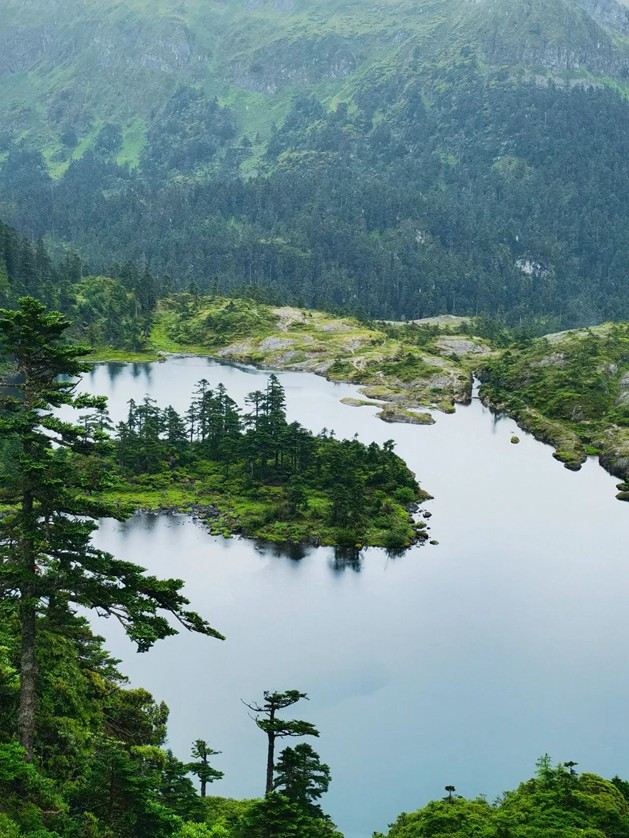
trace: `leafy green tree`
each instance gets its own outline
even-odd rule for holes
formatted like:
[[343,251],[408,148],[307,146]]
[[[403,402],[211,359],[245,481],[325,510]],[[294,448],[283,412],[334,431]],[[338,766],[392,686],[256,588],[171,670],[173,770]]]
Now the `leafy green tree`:
[[275,769],[274,789],[278,790],[292,801],[297,803],[313,817],[323,817],[323,812],[316,801],[327,792],[331,778],[329,766],[321,763],[319,756],[309,744],[301,743],[294,748],[287,747],[281,753]]
[[176,834],[176,838],[232,838],[233,834],[227,828],[220,824],[210,826],[204,823],[186,822]]
[[387,834],[388,838],[444,838],[448,836],[486,838],[629,838],[629,805],[616,778],[611,782],[592,774],[571,774],[569,768],[562,764],[554,766],[546,754],[537,763],[537,772],[535,777],[520,784],[516,790],[507,792],[492,805],[483,799],[467,800],[456,795],[432,802],[416,812],[400,815]]
[[262,703],[244,703],[255,714],[254,719],[258,727],[266,733],[268,741],[267,758],[266,783],[265,794],[269,794],[273,791],[274,753],[276,739],[286,737],[319,736],[319,732],[313,724],[302,720],[287,720],[278,718],[277,713],[295,704],[302,699],[308,699],[307,694],[296,690],[290,690],[283,692],[276,692],[264,691]]
[[117,517],[119,512],[99,497],[100,486],[94,475],[106,475],[105,463],[99,470],[85,467],[100,454],[101,435],[59,416],[57,408],[98,408],[104,406],[104,398],[76,395],[74,378],[89,368],[83,359],[86,347],[69,345],[62,340],[70,323],[61,313],[49,311],[33,298],[25,297],[16,311],[0,310],[0,348],[11,360],[18,378],[3,381],[0,390],[0,429],[9,453],[8,479],[0,492],[0,498],[10,509],[0,520],[0,589],[4,597],[17,602],[21,638],[18,736],[28,759],[33,759],[37,701],[37,617],[53,605],[58,611],[69,610],[73,602],[117,618],[142,652],[150,648],[157,639],[177,633],[165,615],[171,615],[186,628],[217,638],[222,636],[197,614],[186,609],[188,601],[180,592],[180,580],[158,580],[133,563],[120,561],[93,546],[90,539],[99,517]]

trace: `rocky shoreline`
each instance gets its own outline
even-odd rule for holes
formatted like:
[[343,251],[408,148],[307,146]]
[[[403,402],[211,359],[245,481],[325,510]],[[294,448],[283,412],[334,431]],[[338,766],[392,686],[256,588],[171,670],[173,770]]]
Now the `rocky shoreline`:
[[[406,323],[364,323],[348,318],[339,318],[325,312],[307,311],[288,306],[251,308],[252,303],[208,298],[215,321],[225,310],[243,307],[243,313],[263,325],[238,338],[227,336],[217,345],[217,334],[200,330],[199,335],[202,345],[180,348],[189,352],[157,350],[159,361],[171,355],[204,355],[223,361],[279,370],[315,373],[330,380],[357,385],[364,398],[344,399],[350,406],[373,406],[379,408],[378,418],[389,423],[434,424],[436,413],[453,413],[458,404],[468,404],[471,399],[473,376],[483,377],[483,368],[501,357],[501,351],[485,339],[469,335],[469,320],[461,317],[432,318]],[[582,433],[577,424],[551,418],[509,392],[492,397],[482,385],[479,398],[494,412],[511,416],[522,429],[554,448],[554,457],[570,470],[578,471],[588,457],[597,454],[601,467],[624,482],[618,485],[620,499],[627,500],[629,491],[629,435],[625,429],[612,425],[591,433]],[[547,336],[552,352],[534,362],[541,366],[564,363],[561,342],[577,332]],[[629,376],[628,372],[621,381],[621,398],[629,398]],[[163,338],[173,326],[163,322],[156,332]],[[606,325],[589,331],[605,334]],[[169,317],[167,308],[162,314]]]

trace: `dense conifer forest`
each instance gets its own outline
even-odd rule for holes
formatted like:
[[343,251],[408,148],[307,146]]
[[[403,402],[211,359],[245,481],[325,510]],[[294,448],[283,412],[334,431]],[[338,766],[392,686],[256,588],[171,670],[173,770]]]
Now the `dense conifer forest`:
[[[149,137],[137,170],[119,166],[105,149],[93,149],[71,164],[63,178],[52,180],[39,153],[21,148],[11,151],[0,173],[0,192],[11,197],[9,219],[34,237],[53,236],[72,243],[93,272],[104,273],[116,259],[127,259],[169,279],[170,288],[185,290],[192,281],[202,290],[262,289],[276,300],[317,308],[340,309],[394,320],[446,313],[502,316],[514,323],[542,318],[548,326],[567,327],[629,317],[625,267],[629,258],[626,160],[629,156],[629,108],[613,90],[520,86],[454,70],[448,93],[427,106],[421,85],[392,78],[385,86],[362,91],[351,109],[342,104],[328,112],[315,97],[298,98],[284,122],[273,132],[256,178],[242,178],[229,157],[207,176],[190,182],[188,172],[203,164],[205,151],[174,134],[169,140],[179,159],[162,162],[164,135]],[[194,116],[187,111],[201,94],[181,90],[174,95],[179,127]],[[379,102],[396,101],[385,123],[376,117]]]

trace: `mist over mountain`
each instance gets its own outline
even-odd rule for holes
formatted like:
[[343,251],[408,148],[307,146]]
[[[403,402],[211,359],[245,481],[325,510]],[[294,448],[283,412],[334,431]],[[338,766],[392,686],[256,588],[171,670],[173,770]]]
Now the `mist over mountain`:
[[171,278],[172,286],[229,289],[251,285],[278,299],[321,307],[350,309],[379,317],[412,318],[441,312],[501,315],[511,321],[543,319],[548,326],[570,326],[629,316],[626,266],[629,262],[629,5],[611,0],[418,0],[344,2],[276,0],[102,3],[98,0],[5,0],[0,48],[0,217],[31,237],[46,237],[53,248],[69,242],[96,272],[128,259]]

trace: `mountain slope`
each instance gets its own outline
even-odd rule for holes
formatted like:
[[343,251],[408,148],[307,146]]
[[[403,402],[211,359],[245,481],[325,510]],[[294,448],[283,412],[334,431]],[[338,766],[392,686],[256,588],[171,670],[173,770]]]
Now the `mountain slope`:
[[583,8],[572,0],[481,0],[480,4],[457,0],[344,2],[341,7],[326,0],[253,0],[238,3],[158,0],[108,4],[105,10],[97,0],[26,0],[5,2],[0,54],[0,108],[6,138],[32,137],[44,147],[52,164],[79,155],[96,139],[100,126],[112,121],[121,123],[129,155],[142,136],[141,123],[149,122],[178,84],[202,84],[207,93],[237,107],[240,129],[247,134],[253,126],[268,126],[268,113],[280,118],[286,109],[288,93],[316,91],[330,102],[342,92],[348,95],[358,79],[405,63],[410,53],[428,64],[451,60],[459,47],[475,53],[486,65],[563,78],[608,76],[625,82],[629,65],[629,12],[612,0],[583,0]]
[[127,258],[170,277],[170,286],[227,290],[252,285],[279,300],[325,308],[344,308],[390,318],[483,312],[517,321],[543,318],[545,330],[629,316],[629,293],[624,266],[629,258],[629,137],[627,8],[609,0],[417,0],[345,2],[341,7],[326,0],[249,0],[245,2],[140,0],[103,6],[94,0],[8,2],[0,63],[0,215],[24,232],[76,247],[95,273]]

